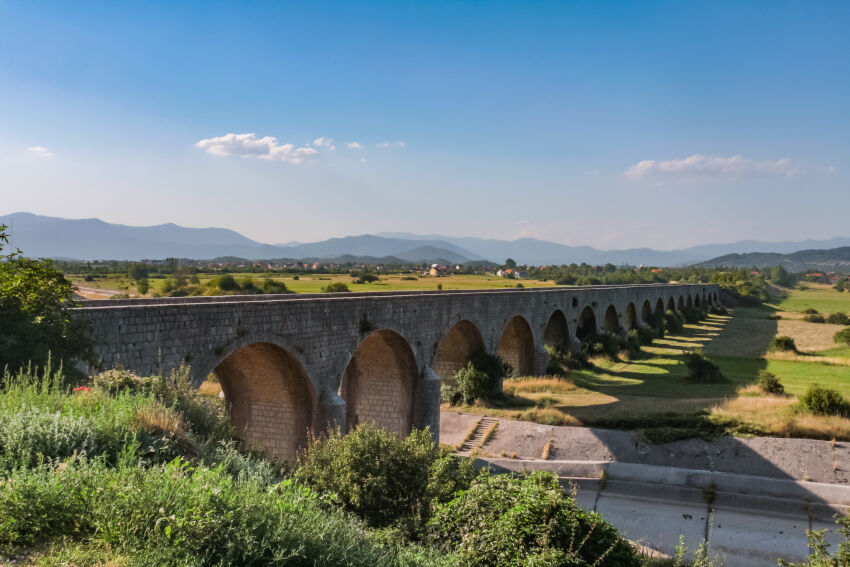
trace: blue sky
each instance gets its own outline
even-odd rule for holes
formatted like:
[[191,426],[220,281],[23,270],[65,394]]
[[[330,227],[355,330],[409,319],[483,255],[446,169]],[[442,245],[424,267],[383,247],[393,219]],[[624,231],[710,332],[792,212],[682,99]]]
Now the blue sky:
[[17,211],[142,225],[172,222],[189,226],[223,226],[264,242],[308,241],[352,234],[398,231],[505,238],[528,236],[605,248],[639,247],[669,248],[742,239],[790,240],[850,235],[850,3],[846,2],[252,2],[0,2],[0,214]]

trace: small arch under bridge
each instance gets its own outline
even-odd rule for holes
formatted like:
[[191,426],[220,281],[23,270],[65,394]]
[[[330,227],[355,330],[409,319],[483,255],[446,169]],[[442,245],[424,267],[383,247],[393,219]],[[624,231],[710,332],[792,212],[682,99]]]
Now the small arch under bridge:
[[646,323],[650,315],[663,306],[712,305],[719,303],[719,288],[710,284],[653,284],[649,285],[570,287],[535,289],[231,296],[88,301],[75,313],[91,322],[102,364],[107,367],[117,362],[142,376],[169,371],[187,363],[195,386],[213,372],[220,380],[233,423],[247,441],[284,458],[293,458],[310,430],[320,431],[335,423],[344,429],[369,420],[404,436],[412,427],[429,428],[439,438],[440,382],[450,380],[474,352],[483,349],[508,361],[516,374],[543,373],[548,361],[545,347],[577,348],[580,341],[602,332],[623,332]]

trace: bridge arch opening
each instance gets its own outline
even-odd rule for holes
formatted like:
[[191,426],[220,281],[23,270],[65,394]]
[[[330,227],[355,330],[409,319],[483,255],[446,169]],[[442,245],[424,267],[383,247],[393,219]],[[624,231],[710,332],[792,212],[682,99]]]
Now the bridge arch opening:
[[596,322],[596,318],[593,310],[590,306],[586,306],[581,313],[577,323],[576,332],[577,338],[583,343],[588,342],[595,337],[598,331],[598,327]]
[[636,310],[634,303],[629,303],[626,310],[626,322],[628,330],[636,329],[638,326],[638,322]]
[[417,377],[417,365],[413,351],[402,336],[392,330],[380,330],[371,333],[361,342],[348,364],[340,388],[340,396],[346,401],[347,425],[349,430],[361,423],[371,422],[402,437],[409,434],[412,424],[414,387]]
[[468,320],[461,320],[453,325],[438,343],[435,356],[431,367],[444,383],[454,381],[455,374],[466,365],[473,353],[484,350],[484,343],[478,328]]
[[242,347],[220,362],[213,372],[221,384],[231,421],[241,438],[250,446],[258,446],[269,453],[287,460],[294,460],[298,450],[306,444],[308,430],[312,425],[316,397],[306,371],[293,355],[284,349],[271,343],[259,342]]
[[677,306],[678,311],[680,312],[684,311],[685,303],[684,298],[683,296],[679,296]]
[[675,311],[676,309],[675,298],[671,297],[668,302],[667,309],[669,311]]
[[565,352],[569,349],[569,331],[566,317],[561,310],[555,310],[550,317],[544,331],[544,345],[558,349]]
[[609,333],[617,333],[620,329],[619,320],[618,315],[616,309],[612,304],[607,309],[603,321],[603,330]]
[[649,323],[652,316],[652,309],[650,301],[648,299],[643,302],[641,312],[641,321],[646,324]]
[[508,322],[503,332],[497,350],[497,355],[512,367],[512,376],[524,376],[532,374],[534,369],[534,343],[532,331],[527,321],[522,316],[516,315]]
[[663,299],[659,298],[656,303],[655,313],[658,314],[663,314],[665,310],[664,306],[664,302]]
[[694,306],[696,307],[700,307],[701,302],[700,301],[700,296],[698,293],[694,298]]
[[687,308],[691,309],[694,306],[692,297],[689,293],[687,297],[686,304]]

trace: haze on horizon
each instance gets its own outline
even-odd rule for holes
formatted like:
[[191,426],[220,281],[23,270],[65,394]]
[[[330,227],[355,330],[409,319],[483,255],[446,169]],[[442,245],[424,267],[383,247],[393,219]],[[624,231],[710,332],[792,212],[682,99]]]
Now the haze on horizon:
[[785,241],[850,235],[845,215],[850,208],[850,33],[850,4],[843,2],[719,2],[698,5],[675,2],[511,2],[225,3],[65,4],[14,1],[0,4],[0,215],[20,211],[69,218],[92,218],[131,225],[174,224],[230,228],[260,242],[314,241],[363,233],[404,232],[510,239],[526,236],[605,249],[644,247],[667,249],[747,239]]

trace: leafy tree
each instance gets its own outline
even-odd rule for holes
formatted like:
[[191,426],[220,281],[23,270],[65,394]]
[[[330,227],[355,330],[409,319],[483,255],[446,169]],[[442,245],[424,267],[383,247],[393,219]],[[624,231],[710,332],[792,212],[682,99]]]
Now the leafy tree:
[[132,280],[139,281],[143,279],[147,276],[147,271],[146,267],[142,264],[138,263],[132,263],[128,268],[128,275]]
[[148,279],[143,277],[137,281],[137,285],[136,286],[138,294],[142,295],[146,294],[149,290],[149,283]]
[[48,260],[36,260],[25,258],[19,250],[3,255],[3,247],[8,244],[7,227],[0,224],[0,318],[3,328],[0,334],[0,368],[6,367],[15,370],[29,363],[45,365],[50,357],[63,363],[68,370],[72,369],[76,360],[95,362],[88,324],[71,316],[73,283]]
[[507,258],[505,262],[505,267],[508,268],[512,269],[516,268],[517,264],[516,261],[511,258]]
[[783,266],[780,265],[775,267],[771,270],[769,281],[775,284],[786,287],[792,283],[790,276]]

